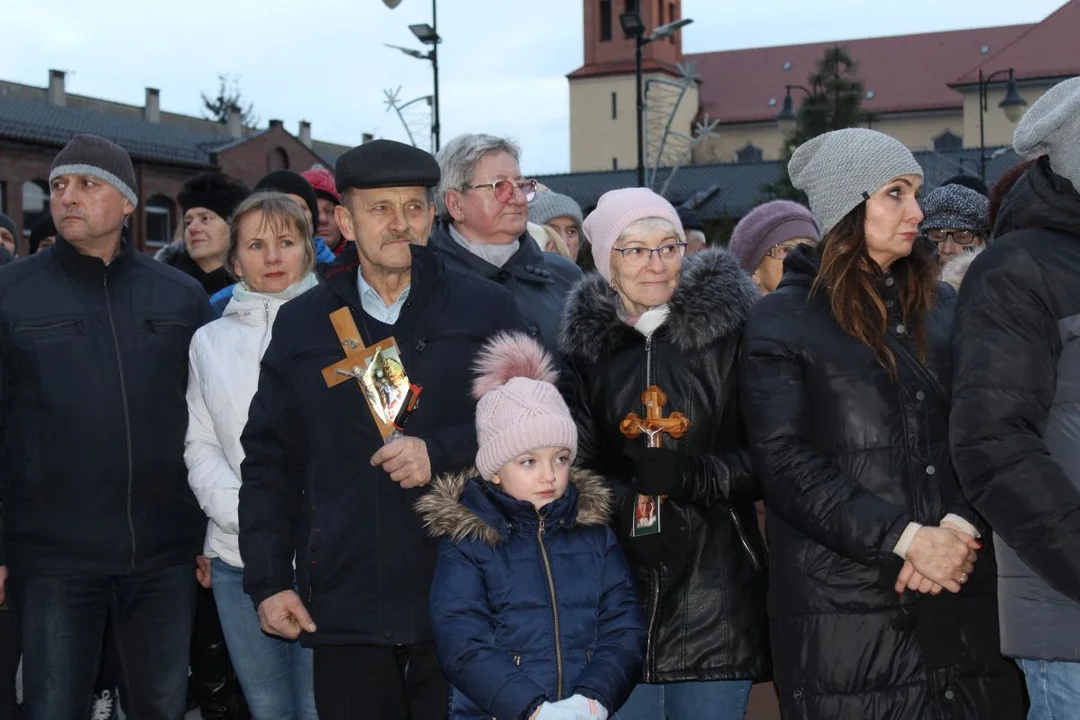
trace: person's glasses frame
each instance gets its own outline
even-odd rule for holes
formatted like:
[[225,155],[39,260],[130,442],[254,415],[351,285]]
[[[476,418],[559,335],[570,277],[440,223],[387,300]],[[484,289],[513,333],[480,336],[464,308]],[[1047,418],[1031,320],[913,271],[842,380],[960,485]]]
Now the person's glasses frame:
[[769,248],[766,254],[769,257],[779,261],[783,261],[791,251],[795,249],[801,243],[795,243],[783,242]]
[[963,230],[955,230],[951,231],[937,230],[931,230],[926,232],[926,237],[936,245],[940,245],[950,239],[957,245],[963,247],[970,245],[980,237],[971,231]]
[[625,248],[613,248],[613,252],[617,252],[621,254],[626,265],[633,267],[644,267],[651,261],[651,257],[655,253],[662,263],[671,264],[683,257],[688,243],[682,242],[666,243],[656,248],[637,246]]
[[501,203],[509,203],[512,199],[515,190],[521,190],[527,203],[531,202],[536,195],[537,181],[533,179],[526,179],[516,182],[505,179],[501,179],[488,183],[476,184],[463,186],[464,191],[486,188],[490,188],[496,200]]

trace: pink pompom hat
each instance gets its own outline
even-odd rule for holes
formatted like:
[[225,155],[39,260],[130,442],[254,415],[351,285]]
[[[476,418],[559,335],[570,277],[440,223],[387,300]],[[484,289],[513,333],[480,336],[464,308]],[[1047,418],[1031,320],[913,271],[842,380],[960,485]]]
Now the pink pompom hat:
[[550,355],[533,339],[522,333],[500,333],[490,340],[479,355],[475,367],[477,376],[473,386],[473,396],[477,399],[476,426],[479,449],[475,462],[482,478],[489,481],[507,463],[523,454],[539,448],[564,447],[571,451],[571,463],[577,454],[577,429],[569,410],[555,385],[557,375]]

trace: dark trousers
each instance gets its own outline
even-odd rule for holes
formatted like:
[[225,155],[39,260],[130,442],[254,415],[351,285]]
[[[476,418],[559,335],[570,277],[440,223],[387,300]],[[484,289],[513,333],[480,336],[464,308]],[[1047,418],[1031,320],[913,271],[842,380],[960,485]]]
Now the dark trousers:
[[17,702],[16,691],[16,680],[21,651],[18,629],[14,617],[6,606],[0,613],[0,718],[15,720],[23,717]]
[[390,647],[371,646],[315,647],[314,652],[314,690],[316,707],[320,720],[443,720],[448,716],[449,686],[441,670],[433,641],[415,645]]
[[124,702],[132,720],[178,720],[184,716],[190,641],[194,610],[193,564],[184,564],[144,573],[121,576],[38,576],[14,575],[8,581],[9,596],[22,633],[24,702],[27,720],[82,720],[89,716],[107,622],[112,626]]

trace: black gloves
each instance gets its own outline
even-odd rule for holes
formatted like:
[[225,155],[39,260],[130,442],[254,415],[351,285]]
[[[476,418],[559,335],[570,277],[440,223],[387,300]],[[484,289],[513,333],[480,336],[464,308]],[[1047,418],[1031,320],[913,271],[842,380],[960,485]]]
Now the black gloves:
[[672,575],[678,574],[688,563],[690,548],[690,537],[689,524],[682,510],[669,501],[660,502],[657,511],[660,522],[660,533],[631,537],[635,520],[636,492],[629,492],[623,499],[616,517],[617,524],[616,528],[623,551],[638,562],[650,568],[658,569],[662,566]]
[[634,444],[628,444],[623,452],[634,464],[633,486],[636,491],[645,495],[666,495],[679,499],[690,499],[684,478],[686,454],[665,448],[649,448]]

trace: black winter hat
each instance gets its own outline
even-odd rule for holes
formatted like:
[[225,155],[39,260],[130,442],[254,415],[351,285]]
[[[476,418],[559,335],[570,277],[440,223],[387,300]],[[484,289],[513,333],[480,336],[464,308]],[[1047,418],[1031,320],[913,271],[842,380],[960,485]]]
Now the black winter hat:
[[684,231],[696,230],[704,232],[705,228],[703,222],[699,213],[692,209],[677,206],[676,211],[683,226]]
[[138,206],[138,188],[131,159],[127,151],[118,145],[104,138],[89,134],[78,134],[54,157],[49,176],[50,184],[57,176],[72,175],[81,175],[95,177],[113,186],[134,206]]
[[249,189],[241,182],[224,173],[214,171],[201,174],[185,183],[177,197],[182,213],[186,213],[189,209],[197,207],[205,208],[212,211],[228,223],[235,208],[250,194]]
[[37,252],[42,241],[48,237],[56,237],[57,231],[50,212],[41,217],[32,230],[29,239],[29,254],[33,255]]
[[266,175],[258,181],[254,188],[254,191],[271,190],[283,193],[296,195],[303,198],[311,212],[313,228],[318,227],[320,215],[318,205],[318,200],[312,185],[301,175],[291,170],[276,170]]

